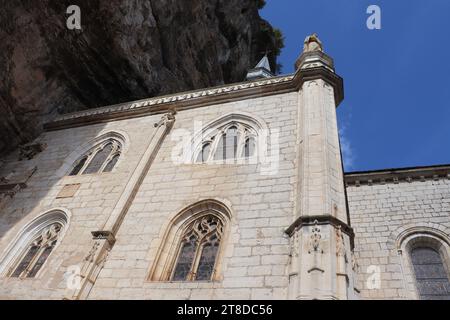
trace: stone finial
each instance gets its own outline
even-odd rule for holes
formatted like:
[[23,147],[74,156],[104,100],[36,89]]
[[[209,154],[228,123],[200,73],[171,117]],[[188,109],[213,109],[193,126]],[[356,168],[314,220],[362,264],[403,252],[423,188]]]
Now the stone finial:
[[323,52],[323,47],[322,43],[318,37],[317,33],[313,33],[315,34],[310,35],[305,38],[303,52],[310,52],[319,51]]
[[333,59],[324,52],[322,43],[318,37],[318,36],[315,32],[314,34],[307,36],[304,41],[304,46],[303,51],[300,56],[297,60],[295,64],[295,70],[303,70],[317,68],[322,67],[327,69],[332,72],[334,72],[334,64]]

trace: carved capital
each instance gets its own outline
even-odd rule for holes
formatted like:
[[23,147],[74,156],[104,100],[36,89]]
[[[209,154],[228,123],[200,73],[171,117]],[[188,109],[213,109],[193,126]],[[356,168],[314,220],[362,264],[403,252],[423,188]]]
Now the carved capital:
[[158,123],[155,123],[153,127],[158,128],[162,126],[172,126],[175,121],[175,116],[176,112],[173,110],[171,110],[163,115]]
[[92,235],[94,240],[107,240],[110,245],[112,245],[114,244],[116,240],[114,234],[110,231],[101,230],[99,231],[95,231],[91,232]]

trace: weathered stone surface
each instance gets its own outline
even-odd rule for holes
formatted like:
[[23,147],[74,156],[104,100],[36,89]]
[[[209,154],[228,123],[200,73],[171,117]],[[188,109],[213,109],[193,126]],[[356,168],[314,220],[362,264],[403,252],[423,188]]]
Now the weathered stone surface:
[[[33,1],[12,1],[0,0],[0,111],[0,150],[2,154],[32,140],[40,133],[43,118],[55,114],[118,103],[163,94],[239,81],[243,80],[249,67],[256,64],[265,50],[272,50],[276,42],[271,26],[259,17],[258,10],[259,1],[249,0],[240,1],[220,0],[135,0],[131,1],[107,0],[85,1],[81,4],[70,1],[51,0]],[[81,7],[82,31],[71,31],[66,28],[67,6],[77,4]],[[271,56],[271,64],[275,66],[275,58]]]

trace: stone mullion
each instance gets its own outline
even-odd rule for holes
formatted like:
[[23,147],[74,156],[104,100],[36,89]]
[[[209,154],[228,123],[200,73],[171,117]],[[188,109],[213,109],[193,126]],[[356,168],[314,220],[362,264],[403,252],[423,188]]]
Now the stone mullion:
[[88,167],[90,164],[92,160],[99,151],[101,151],[101,148],[97,148],[88,155],[85,163],[77,175],[81,175],[85,173],[84,172]]
[[[211,144],[210,153],[207,159],[207,162],[212,161],[214,161],[214,158],[217,151],[217,147],[219,143],[220,139],[222,139],[225,131],[221,130],[214,136],[214,138]],[[212,137],[211,138],[212,140]]]
[[242,155],[243,154],[245,147],[245,143],[248,136],[246,133],[245,128],[241,125],[239,123],[238,128],[238,138],[236,152],[235,158],[237,159],[241,158],[245,158],[245,153],[243,157]]
[[[22,273],[20,276],[20,278],[24,278],[28,277],[28,276],[33,269],[39,259],[39,258],[43,253],[45,249],[46,248],[42,245],[40,245],[40,246],[36,254],[35,254],[30,262],[26,268]],[[26,256],[25,255],[21,257],[23,258],[22,259]],[[29,250],[25,251],[28,252],[28,251]]]

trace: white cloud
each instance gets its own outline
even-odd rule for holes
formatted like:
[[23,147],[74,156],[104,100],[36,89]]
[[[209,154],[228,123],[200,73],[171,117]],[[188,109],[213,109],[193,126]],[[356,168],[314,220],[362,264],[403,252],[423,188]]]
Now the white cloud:
[[342,125],[339,131],[340,141],[341,145],[341,149],[343,158],[344,166],[345,171],[349,171],[353,169],[355,165],[355,162],[356,156],[351,144],[351,142],[346,133],[347,129],[347,128],[346,124]]

